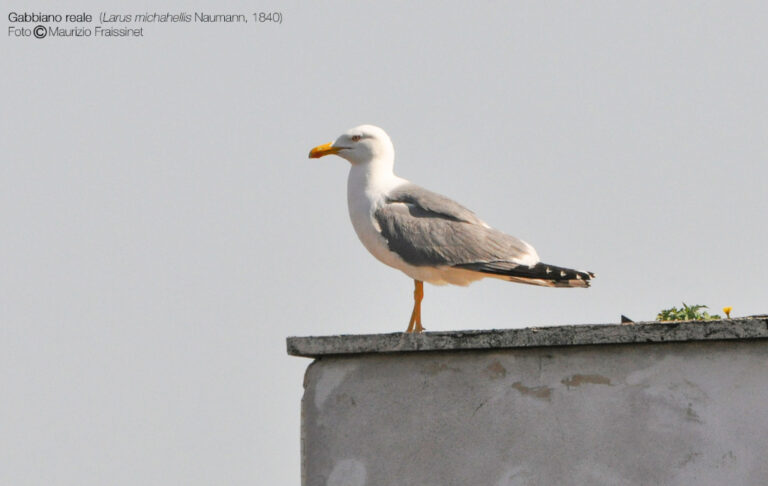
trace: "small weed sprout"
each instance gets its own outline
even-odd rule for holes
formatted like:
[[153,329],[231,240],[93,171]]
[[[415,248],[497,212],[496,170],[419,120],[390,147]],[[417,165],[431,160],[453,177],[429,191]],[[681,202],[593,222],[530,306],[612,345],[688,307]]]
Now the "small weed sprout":
[[683,302],[683,307],[679,309],[676,307],[665,309],[659,312],[656,318],[657,321],[671,321],[694,320],[708,320],[721,319],[720,315],[710,315],[708,312],[701,310],[709,308],[705,305],[688,305]]

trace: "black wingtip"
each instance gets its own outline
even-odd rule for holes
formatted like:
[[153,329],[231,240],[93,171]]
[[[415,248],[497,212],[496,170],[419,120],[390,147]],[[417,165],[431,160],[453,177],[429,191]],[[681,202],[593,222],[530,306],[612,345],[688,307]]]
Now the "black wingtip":
[[506,277],[515,282],[554,287],[589,287],[591,278],[595,278],[594,272],[586,272],[539,262],[532,266],[527,266],[504,261],[500,262],[486,262],[457,265],[455,266],[488,274]]

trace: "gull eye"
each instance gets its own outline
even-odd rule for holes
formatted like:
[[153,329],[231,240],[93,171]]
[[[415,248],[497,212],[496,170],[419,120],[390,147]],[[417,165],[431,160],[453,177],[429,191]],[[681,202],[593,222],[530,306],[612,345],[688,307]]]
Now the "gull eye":
[[361,140],[362,136],[360,135],[353,135],[351,138],[351,139],[353,142],[357,142]]

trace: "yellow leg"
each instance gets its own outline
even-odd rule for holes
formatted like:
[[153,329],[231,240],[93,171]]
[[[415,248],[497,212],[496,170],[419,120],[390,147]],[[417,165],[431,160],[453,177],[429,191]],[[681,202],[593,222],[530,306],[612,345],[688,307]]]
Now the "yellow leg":
[[421,302],[424,296],[423,287],[423,282],[418,280],[414,280],[415,284],[414,297],[414,305],[408,328],[407,327],[406,333],[416,332],[420,334],[424,329],[421,322]]

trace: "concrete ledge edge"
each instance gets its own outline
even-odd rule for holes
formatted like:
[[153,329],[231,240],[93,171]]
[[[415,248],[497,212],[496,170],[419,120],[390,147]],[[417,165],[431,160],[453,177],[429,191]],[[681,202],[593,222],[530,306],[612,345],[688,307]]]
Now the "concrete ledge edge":
[[536,347],[675,342],[729,340],[768,339],[768,316],[757,317],[702,321],[642,322],[629,325],[607,324],[572,325],[515,329],[504,329],[426,332],[421,334],[391,333],[386,334],[291,337],[286,338],[288,355],[314,358],[332,355],[469,350],[485,350]]

